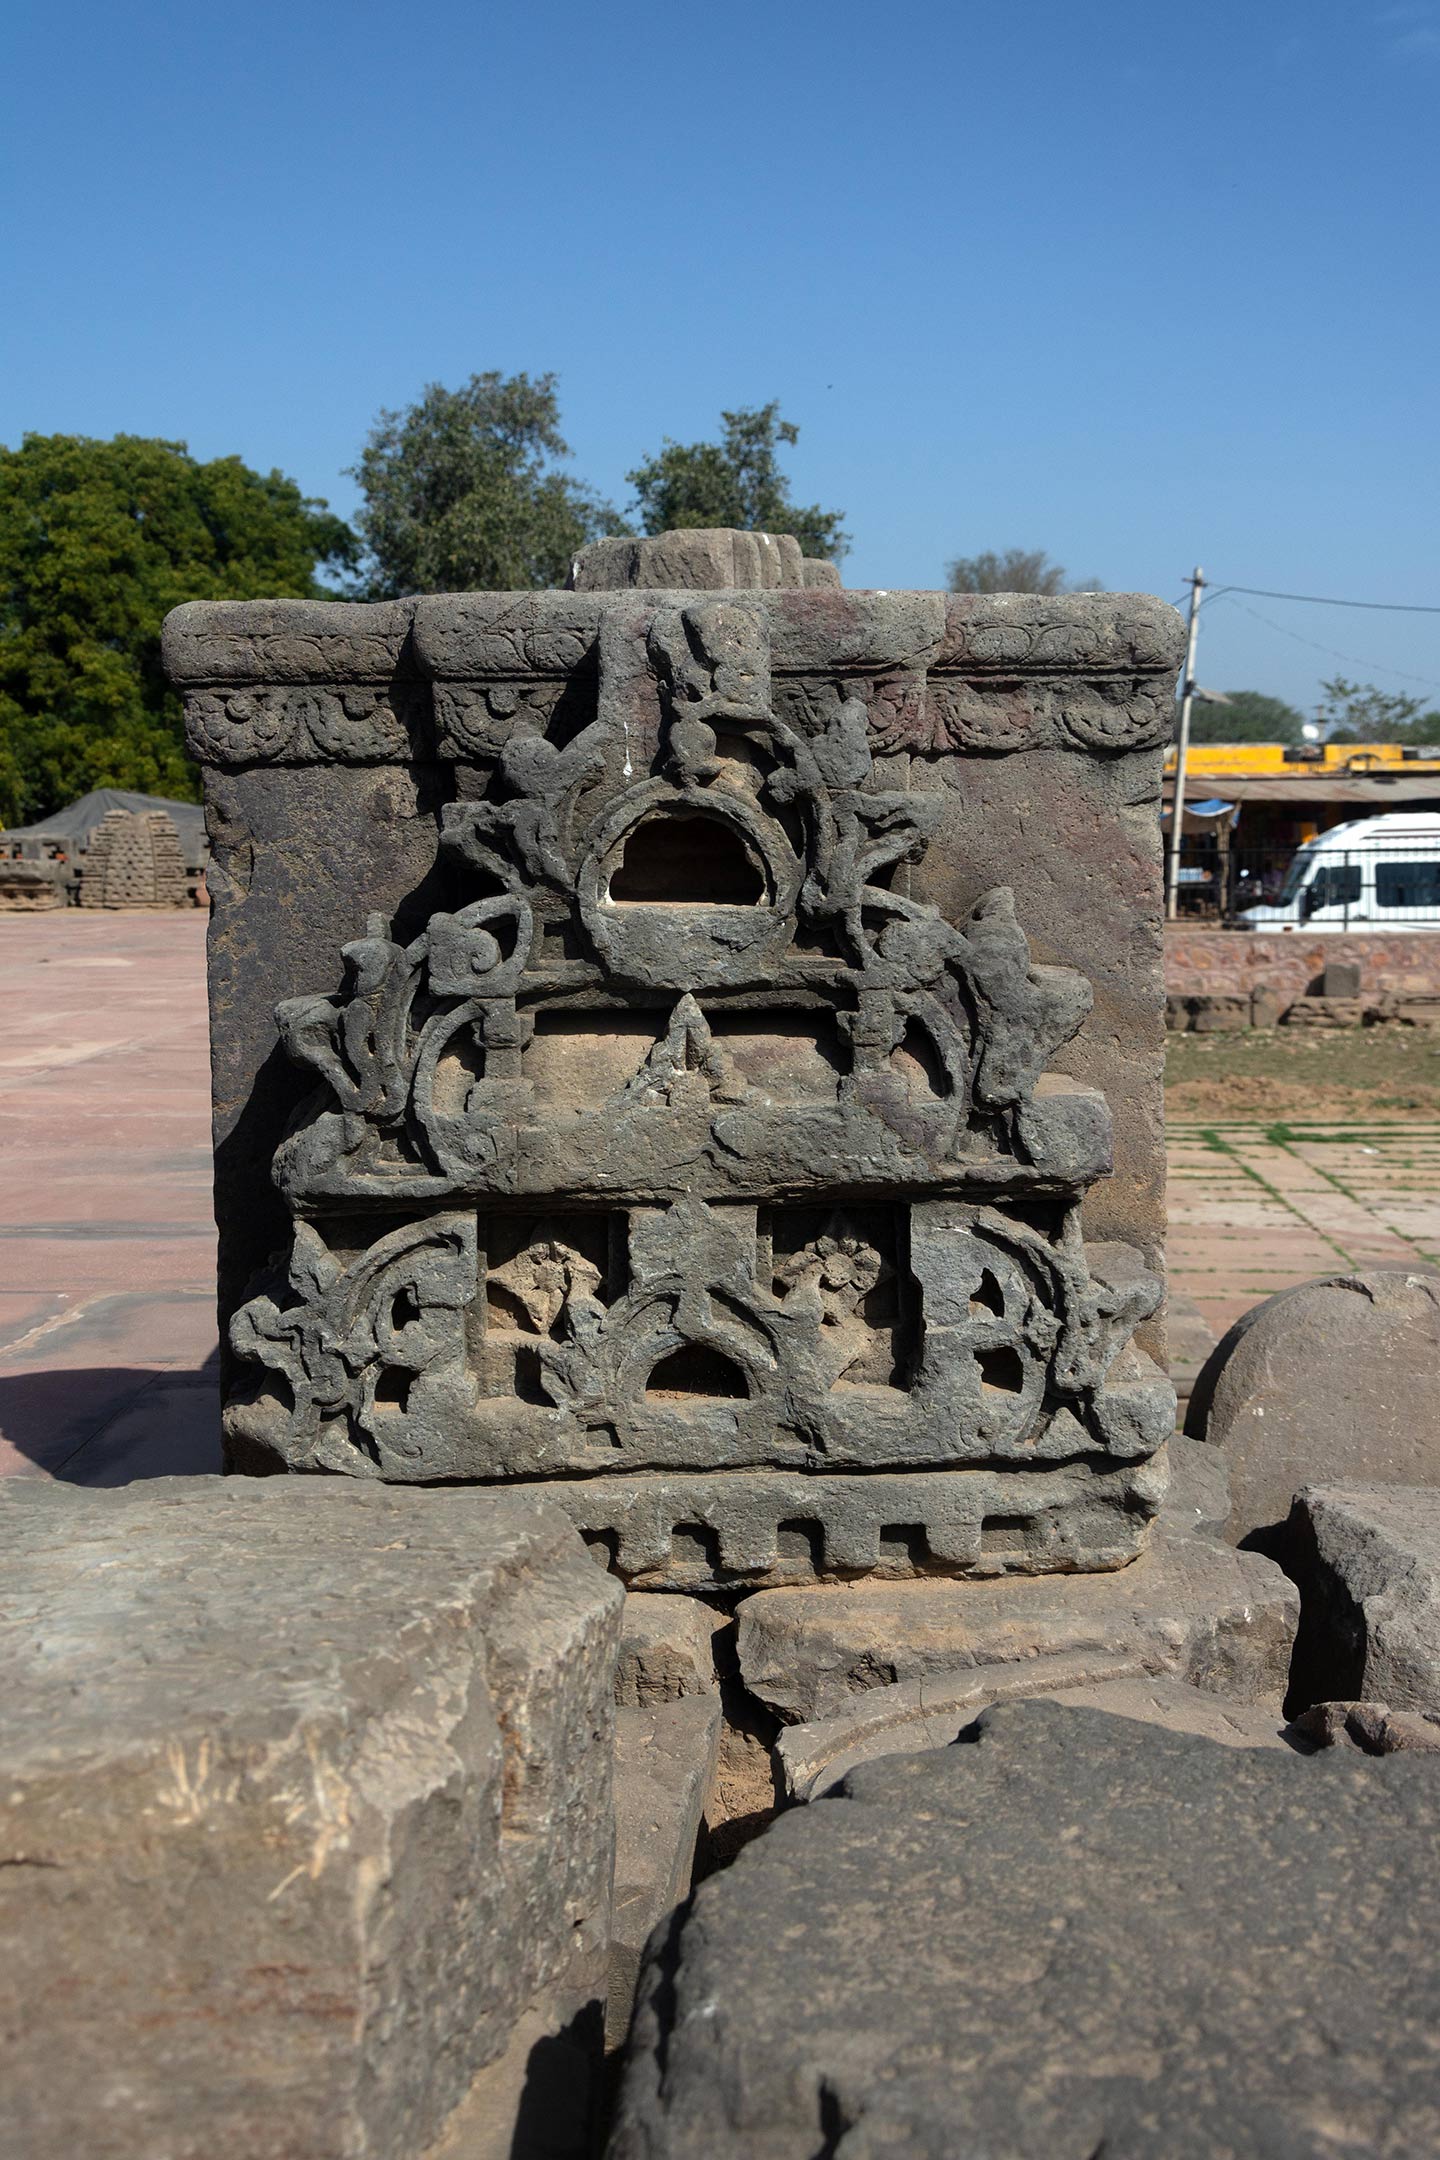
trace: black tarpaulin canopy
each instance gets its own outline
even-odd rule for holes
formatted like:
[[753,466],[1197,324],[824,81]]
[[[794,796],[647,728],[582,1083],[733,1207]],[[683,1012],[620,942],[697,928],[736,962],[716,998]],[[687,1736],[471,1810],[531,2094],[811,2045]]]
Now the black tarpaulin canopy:
[[90,792],[48,817],[28,826],[6,830],[0,838],[8,842],[27,839],[45,841],[77,853],[88,847],[95,830],[108,813],[116,809],[132,812],[164,811],[176,825],[185,866],[190,869],[202,868],[208,855],[202,806],[118,789],[104,788]]

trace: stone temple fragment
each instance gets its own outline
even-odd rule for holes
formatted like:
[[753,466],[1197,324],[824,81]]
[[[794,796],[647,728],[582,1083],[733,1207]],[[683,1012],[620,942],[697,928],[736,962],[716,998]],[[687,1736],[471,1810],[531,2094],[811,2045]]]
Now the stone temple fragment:
[[1113,1568],[1135,1556],[1160,1499],[1175,1398],[1147,1351],[1161,1297],[1161,936],[1156,802],[1181,635],[1174,611],[1143,597],[846,592],[752,536],[681,534],[582,557],[569,592],[439,596],[379,605],[202,602],[171,614],[165,648],[205,777],[213,849],[211,970],[227,1447],[232,1468],[544,1489],[632,1588],[696,1590],[842,1578]]

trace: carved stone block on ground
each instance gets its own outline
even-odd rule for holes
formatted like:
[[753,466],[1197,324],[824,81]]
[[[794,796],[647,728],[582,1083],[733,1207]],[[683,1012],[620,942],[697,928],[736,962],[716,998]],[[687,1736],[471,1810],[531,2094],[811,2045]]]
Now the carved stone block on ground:
[[617,1716],[615,1772],[615,1872],[606,2027],[607,2044],[618,2045],[627,2032],[645,1944],[689,1891],[697,1840],[716,1769],[722,1719],[719,1696],[693,1696],[644,1708],[622,1709]]
[[646,1969],[610,2160],[812,2160],[817,2153],[932,2160],[991,2153],[1012,2160],[1214,2160],[1221,2155],[1327,2160],[1344,2151],[1408,2160],[1440,2150],[1439,1881],[1431,1861],[1440,1826],[1440,1780],[1430,1759],[1235,1747],[1090,1710],[1032,1701],[988,1711],[959,1746],[863,1765],[834,1797],[785,1815],[720,1875],[703,1883],[667,1947]]
[[587,2018],[598,2043],[610,1901],[612,1698],[620,1598],[553,1511],[498,1496],[405,1493],[340,1480],[167,1479],[102,1493],[17,1478],[0,1485],[3,1826],[0,1982],[9,2052],[0,2105],[0,2147],[16,2155],[205,2160],[217,2152],[410,2160],[424,2150],[532,2005],[550,2033]]
[[747,1687],[787,1723],[811,1722],[849,1710],[870,1689],[1041,1658],[1074,1660],[1059,1685],[1076,1685],[1126,1672],[1168,1673],[1236,1701],[1280,1705],[1300,1606],[1296,1589],[1271,1561],[1198,1536],[1160,1531],[1142,1559],[1115,1573],[972,1582],[872,1584],[763,1591],[743,1601],[737,1610],[739,1667]]
[[713,1637],[726,1622],[726,1615],[692,1597],[651,1593],[627,1595],[623,1609],[620,1647],[616,1675],[616,1701],[621,1707],[647,1709],[688,1696],[714,1694],[718,1688]]
[[1157,800],[1181,625],[1147,597],[848,593],[816,585],[793,540],[700,531],[597,542],[566,592],[432,596],[374,607],[301,602],[191,605],[170,616],[165,642],[215,829],[211,962],[226,1440],[231,1467],[552,1490],[612,1569],[647,1590],[709,1590],[838,1577],[1113,1567],[1135,1555],[1158,1503],[1175,1398],[1151,1354],[1161,1349],[1161,928]]
[[1302,1620],[1295,1661],[1296,1708],[1319,1701],[1368,1701],[1398,1710],[1440,1714],[1440,1490],[1431,1487],[1333,1486],[1307,1488],[1296,1500],[1291,1525],[1291,1564],[1302,1589]]
[[1195,1383],[1186,1420],[1186,1433],[1223,1449],[1229,1463],[1233,1503],[1228,1534],[1234,1542],[1260,1531],[1278,1551],[1293,1498],[1303,1485],[1335,1482],[1440,1485],[1440,1273],[1374,1270],[1362,1275],[1324,1277],[1269,1298],[1243,1315],[1217,1346]]

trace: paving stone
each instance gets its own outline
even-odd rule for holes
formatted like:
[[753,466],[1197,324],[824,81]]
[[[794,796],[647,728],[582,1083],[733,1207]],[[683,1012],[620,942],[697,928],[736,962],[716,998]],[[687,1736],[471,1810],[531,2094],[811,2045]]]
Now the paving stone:
[[420,2151],[533,2005],[557,2032],[588,2011],[598,2041],[610,1899],[612,1700],[620,1598],[557,1514],[495,1495],[406,1493],[334,1480],[164,1479],[101,1494],[28,1478],[1,1485],[4,1798],[0,1981],[9,2063],[0,2113],[0,2149],[20,2155],[104,2154],[106,2160],[196,2160],[220,2150],[321,2160],[404,2160]]
[[1335,1486],[1307,1488],[1297,1497],[1290,1526],[1294,1570],[1302,1592],[1302,1622],[1295,1653],[1293,1709],[1321,1700],[1371,1701],[1406,1711],[1440,1712],[1440,1492],[1433,1487]]
[[618,2046],[628,2030],[644,1949],[649,1938],[688,1893],[698,1835],[716,1769],[722,1718],[719,1696],[692,1696],[648,1707],[623,1709],[617,1713],[615,1767],[615,1864],[606,2027],[607,2043]]
[[743,1681],[787,1724],[834,1717],[867,1690],[943,1673],[954,1677],[973,1669],[1055,1656],[1091,1661],[1070,1675],[1068,1685],[1125,1671],[1167,1672],[1236,1701],[1278,1705],[1285,1686],[1300,1601],[1294,1587],[1272,1562],[1210,1540],[1162,1528],[1142,1559],[1115,1573],[979,1582],[942,1581],[757,1592],[738,1606],[738,1654]]
[[713,1639],[717,1630],[727,1623],[727,1616],[698,1600],[678,1595],[633,1593],[627,1596],[623,1607],[620,1650],[616,1676],[616,1702],[623,1707],[648,1707],[699,1694],[715,1694],[717,1687]]
[[1223,1449],[1229,1461],[1233,1507],[1226,1535],[1236,1542],[1259,1533],[1267,1550],[1284,1551],[1290,1503],[1301,1486],[1335,1481],[1440,1486],[1440,1275],[1411,1269],[1374,1269],[1363,1274],[1324,1276],[1273,1296],[1243,1315],[1221,1341],[1194,1385],[1185,1432]]
[[1429,1759],[1230,1746],[1087,1709],[1030,1701],[986,1711],[958,1746],[863,1765],[819,1805],[790,1811],[697,1894],[646,1971],[609,2160],[900,2160],[1263,2160],[1328,2160],[1352,2152],[1409,2160],[1440,2150],[1439,1880],[1431,1862],[1440,1826],[1440,1779]]

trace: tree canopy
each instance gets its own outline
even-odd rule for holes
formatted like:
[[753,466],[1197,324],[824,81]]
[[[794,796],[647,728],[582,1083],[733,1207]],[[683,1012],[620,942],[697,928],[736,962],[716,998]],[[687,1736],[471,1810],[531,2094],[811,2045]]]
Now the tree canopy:
[[1015,592],[1054,596],[1067,592],[1105,590],[1099,579],[1068,580],[1064,567],[1051,561],[1046,551],[1011,548],[1001,552],[989,551],[953,560],[946,566],[947,588],[951,592],[981,594]]
[[1391,742],[1410,747],[1440,744],[1440,710],[1426,707],[1425,701],[1412,695],[1382,691],[1374,685],[1351,682],[1341,676],[1321,682],[1323,698],[1318,712],[1328,740],[1339,743]]
[[564,585],[574,553],[592,537],[627,529],[609,506],[559,468],[571,453],[560,432],[556,376],[475,374],[457,391],[433,383],[408,409],[381,412],[353,472],[365,501],[356,521],[366,551],[360,587],[368,597],[385,598],[435,591],[536,589]]
[[1302,740],[1304,717],[1299,710],[1282,700],[1254,690],[1226,691],[1226,704],[1211,704],[1198,699],[1192,703],[1190,741],[1201,744],[1271,742],[1294,746]]
[[844,512],[792,503],[777,449],[798,441],[799,428],[780,417],[778,400],[760,407],[721,412],[721,441],[683,444],[665,437],[661,449],[625,476],[636,492],[635,512],[647,534],[680,529],[727,528],[794,536],[806,555],[838,562],[849,548],[849,536],[841,529]]
[[164,684],[160,658],[160,626],[169,608],[185,600],[318,596],[320,566],[343,568],[354,560],[355,540],[346,525],[277,470],[261,475],[235,457],[198,462],[183,443],[123,435],[110,440],[30,434],[17,450],[0,447],[0,824],[31,822],[92,788],[112,786],[194,800],[198,779],[184,751],[179,700]]

